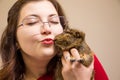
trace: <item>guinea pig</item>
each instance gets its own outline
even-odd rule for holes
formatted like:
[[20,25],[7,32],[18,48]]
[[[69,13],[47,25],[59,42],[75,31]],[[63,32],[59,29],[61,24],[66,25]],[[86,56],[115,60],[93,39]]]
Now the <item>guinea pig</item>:
[[[74,29],[70,29],[70,28],[68,29],[64,31],[62,31],[64,32],[60,34],[55,37],[55,42],[54,40],[55,45],[55,49],[60,57],[62,57],[63,51],[69,51],[70,53],[70,49],[75,48],[77,49],[80,55],[81,60],[79,62],[84,65],[84,66],[89,67],[90,63],[91,64],[93,60],[93,54],[91,50],[87,44],[85,40],[85,33],[81,31]],[[62,77],[62,74],[57,72],[61,72],[58,70],[61,70],[62,66],[62,63],[60,62],[58,62],[57,67],[57,71],[56,75],[57,74],[56,76],[60,76],[61,75]],[[94,70],[93,73],[91,77],[91,80],[93,80],[94,74]],[[63,78],[61,79],[57,79],[59,80],[63,80]]]

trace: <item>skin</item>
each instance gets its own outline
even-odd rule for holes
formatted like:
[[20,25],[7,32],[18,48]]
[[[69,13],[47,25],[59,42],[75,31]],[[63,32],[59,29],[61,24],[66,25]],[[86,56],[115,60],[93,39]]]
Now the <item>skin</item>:
[[[30,77],[29,78],[29,80],[32,80],[33,74],[35,79],[39,77],[41,75],[45,74],[46,70],[46,67],[51,58],[55,55],[54,50],[54,45],[47,45],[47,46],[42,44],[40,41],[42,41],[44,39],[49,38],[54,39],[55,36],[63,32],[63,28],[62,28],[61,24],[59,24],[56,26],[52,26],[50,27],[47,23],[42,26],[29,27],[21,26],[17,29],[17,37],[20,48],[22,51],[22,55],[27,68],[27,71],[26,76]],[[34,14],[35,15],[37,15],[43,22],[47,22],[49,17],[49,16],[54,15],[52,16],[57,15],[58,15],[54,7],[50,2],[46,1],[40,1],[38,2],[31,2],[25,5],[22,9],[20,13],[19,24],[21,24],[22,20],[27,17]]]
[[[18,27],[16,36],[17,36],[18,43],[19,47],[21,50],[24,62],[25,62],[26,68],[27,69],[25,75],[25,80],[35,80],[46,73],[46,67],[48,63],[51,59],[52,58],[56,55],[54,52],[54,45],[45,45],[41,43],[42,40],[48,38],[50,38],[54,40],[55,36],[63,32],[63,28],[62,28],[61,24],[57,24],[56,26],[51,26],[51,27],[46,23],[42,26],[28,27],[22,26]],[[51,16],[58,16],[58,14],[54,7],[50,2],[45,0],[46,1],[43,1],[31,2],[27,4],[21,9],[20,14],[18,25],[20,25],[25,18],[30,17],[32,16],[30,15],[36,15],[40,18],[42,22],[48,22],[48,18]],[[72,64],[70,63],[69,59],[67,60],[63,57],[68,56],[70,56],[70,53],[66,51],[65,50],[64,55],[61,60],[62,60],[63,66],[62,75],[63,73],[64,80],[89,80],[92,72],[93,66],[93,64],[88,68],[85,67],[79,63],[76,62]],[[76,49],[72,49],[71,51],[73,55],[71,55],[77,59],[81,58],[77,56],[79,55],[79,54]],[[85,74],[88,73],[87,75]],[[68,74],[69,73],[71,74]]]
[[[74,48],[70,50],[71,54],[67,51],[65,51],[63,52],[62,63],[63,65],[62,74],[64,78],[64,80],[90,80],[92,73],[92,72],[94,68],[94,60],[89,67],[86,67],[81,64],[78,62],[77,61],[73,63],[70,62],[70,58],[69,57],[72,56],[77,60],[81,59],[80,58],[79,51],[78,53],[77,49]],[[65,59],[66,55],[67,56],[69,58]]]

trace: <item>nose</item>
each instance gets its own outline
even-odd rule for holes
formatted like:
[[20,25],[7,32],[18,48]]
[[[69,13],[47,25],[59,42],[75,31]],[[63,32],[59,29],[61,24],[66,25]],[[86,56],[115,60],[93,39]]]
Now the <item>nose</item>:
[[45,35],[51,34],[51,30],[49,22],[43,22],[42,29],[41,28],[41,33]]

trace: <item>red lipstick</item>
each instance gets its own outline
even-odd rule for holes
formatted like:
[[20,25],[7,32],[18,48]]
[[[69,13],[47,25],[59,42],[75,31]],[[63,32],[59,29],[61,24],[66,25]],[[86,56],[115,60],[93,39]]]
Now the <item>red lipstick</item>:
[[47,38],[41,41],[42,43],[43,44],[48,45],[52,45],[54,43],[53,39],[49,38]]

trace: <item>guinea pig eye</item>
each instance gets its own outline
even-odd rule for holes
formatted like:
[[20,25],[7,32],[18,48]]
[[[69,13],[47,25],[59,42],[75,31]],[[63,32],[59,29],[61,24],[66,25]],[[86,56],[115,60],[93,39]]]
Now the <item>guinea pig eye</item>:
[[66,47],[69,43],[67,41],[63,41],[63,43]]

